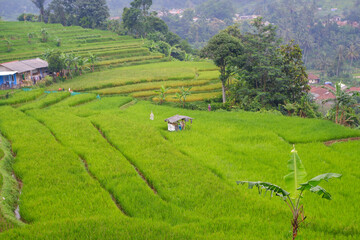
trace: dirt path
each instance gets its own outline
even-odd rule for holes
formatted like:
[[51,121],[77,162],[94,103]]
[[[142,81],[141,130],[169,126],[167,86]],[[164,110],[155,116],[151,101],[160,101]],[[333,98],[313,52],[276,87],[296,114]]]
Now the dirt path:
[[328,146],[329,146],[335,143],[341,142],[356,141],[360,141],[360,137],[354,137],[352,138],[348,138],[342,139],[332,140],[324,142],[325,145]]
[[137,99],[136,99],[132,100],[132,101],[125,104],[121,106],[120,105],[120,110],[124,110],[136,104],[137,103]]

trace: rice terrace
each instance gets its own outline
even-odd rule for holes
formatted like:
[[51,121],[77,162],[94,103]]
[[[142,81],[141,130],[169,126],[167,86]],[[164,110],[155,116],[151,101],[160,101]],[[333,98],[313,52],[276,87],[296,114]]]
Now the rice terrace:
[[[271,67],[256,66],[248,67],[250,60],[238,56],[264,57],[268,55],[249,53],[250,46],[265,45],[273,29],[259,19],[250,24],[260,32],[247,34],[231,26],[215,35],[199,51],[187,52],[180,41],[176,44],[167,43],[167,35],[160,41],[153,40],[156,35],[124,27],[126,34],[114,31],[110,20],[106,28],[82,20],[75,24],[58,24],[50,4],[49,11],[39,15],[36,21],[0,21],[0,239],[215,239],[275,239],[360,239],[359,203],[360,199],[360,145],[359,112],[349,101],[347,113],[339,103],[337,110],[326,103],[335,104],[339,90],[343,99],[359,96],[353,90],[350,95],[339,87],[342,82],[323,87],[335,95],[333,99],[323,102],[330,112],[323,116],[313,101],[305,98],[311,93],[306,72],[302,71],[301,50],[293,43],[278,46],[275,38],[264,51],[277,56],[273,68],[280,67],[266,76],[281,72],[284,82],[304,74],[307,82],[293,83],[300,88],[283,88],[258,76],[250,78],[252,68],[257,74]],[[135,2],[124,12],[122,24],[126,24],[126,14],[134,9],[146,11]],[[280,66],[286,66],[300,71],[295,74]],[[255,78],[256,91],[249,87]],[[349,68],[355,65],[359,63],[355,57]],[[155,16],[145,13],[145,20]],[[177,38],[170,34],[169,40]],[[160,50],[166,45],[168,50]]]

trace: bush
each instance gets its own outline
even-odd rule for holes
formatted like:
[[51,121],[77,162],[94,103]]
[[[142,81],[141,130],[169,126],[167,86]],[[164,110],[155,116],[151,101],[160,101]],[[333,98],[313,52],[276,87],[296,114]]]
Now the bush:
[[37,22],[38,20],[38,15],[36,15],[29,13],[24,13],[20,15],[17,19],[19,21],[24,21]]

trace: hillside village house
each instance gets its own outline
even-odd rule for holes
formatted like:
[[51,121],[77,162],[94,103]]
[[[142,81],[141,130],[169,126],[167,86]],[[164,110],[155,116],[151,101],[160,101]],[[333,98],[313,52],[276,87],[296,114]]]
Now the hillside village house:
[[320,82],[320,77],[318,77],[318,76],[311,73],[309,74],[308,75],[309,84],[319,84]]
[[[15,79],[15,81],[11,81],[12,83],[10,87],[18,86],[27,81],[31,83],[35,83],[43,78],[47,75],[48,63],[40,58],[25,60],[9,62],[0,64],[0,72],[3,77],[3,81],[0,85],[8,84],[8,82],[12,79]],[[10,73],[10,76],[4,73]],[[14,71],[16,76],[14,76]]]
[[0,70],[0,89],[5,88],[10,88],[17,85],[17,81],[16,74],[18,72],[12,71],[7,71],[1,72]]

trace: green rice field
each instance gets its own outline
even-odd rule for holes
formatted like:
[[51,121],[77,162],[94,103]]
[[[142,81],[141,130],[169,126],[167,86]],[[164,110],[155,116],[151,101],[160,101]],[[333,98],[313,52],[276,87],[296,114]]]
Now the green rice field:
[[[143,47],[143,40],[134,38],[127,36],[120,36],[109,31],[86,29],[76,26],[64,27],[60,24],[50,24],[27,22],[0,22],[0,63],[33,58],[41,57],[47,49],[59,50],[68,53],[73,53],[77,55],[86,57],[91,53],[97,56],[99,61],[95,63],[95,69],[111,68],[115,67],[152,62],[168,61],[162,54],[155,54],[150,52],[147,48]],[[45,42],[41,41],[42,37],[42,28],[47,32],[48,40]],[[59,39],[61,43],[60,46],[56,46]],[[33,38],[28,38],[30,33]],[[8,42],[11,45],[9,50]]]
[[[291,239],[290,212],[278,198],[259,197],[256,190],[251,191],[236,184],[236,180],[262,180],[284,185],[283,178],[287,171],[286,164],[294,143],[310,177],[326,172],[337,172],[343,174],[342,180],[322,184],[334,196],[332,201],[324,200],[309,192],[304,199],[305,212],[308,218],[300,230],[298,239],[359,239],[360,233],[357,206],[360,194],[356,194],[360,170],[357,163],[360,153],[360,141],[355,141],[325,146],[324,141],[360,136],[360,131],[336,125],[328,121],[279,116],[269,113],[227,112],[203,112],[158,105],[147,101],[134,101],[130,96],[113,96],[96,98],[96,94],[90,93],[71,96],[66,92],[43,94],[31,101],[1,104],[0,110],[1,152],[0,170],[2,184],[0,200],[1,213],[0,222],[1,230],[0,239],[261,239]],[[175,114],[181,114],[193,117],[195,121],[182,132],[168,132],[164,119]],[[27,99],[21,91],[12,96]],[[152,110],[156,119],[152,122],[148,116]],[[14,215],[19,205],[19,219]],[[33,96],[33,90],[25,93]]]
[[[0,62],[40,56],[45,49],[55,46],[54,37],[63,39],[60,50],[86,55],[90,51],[100,56],[95,71],[42,88],[36,86],[31,89],[15,89],[0,91],[0,239],[155,239],[233,240],[292,239],[291,213],[281,199],[259,196],[258,192],[236,184],[237,180],[270,182],[285,187],[283,176],[288,173],[287,162],[294,144],[310,178],[322,173],[335,172],[344,175],[340,181],[325,182],[321,185],[332,194],[333,200],[329,201],[309,192],[303,199],[306,221],[300,228],[297,239],[330,239],[351,240],[360,239],[360,219],[358,215],[360,196],[357,185],[360,181],[360,140],[325,145],[326,141],[360,137],[360,130],[348,128],[323,120],[281,116],[275,113],[265,113],[188,110],[171,103],[160,105],[157,92],[162,86],[169,88],[165,102],[177,102],[175,95],[181,87],[192,88],[186,102],[200,102],[222,96],[218,69],[210,62],[185,62],[169,61],[161,55],[154,55],[142,47],[142,41],[104,31],[37,23],[0,23],[0,39],[11,39],[13,51],[6,53],[6,46],[0,44]],[[183,131],[169,132],[165,119],[176,114],[189,116],[194,119]],[[39,32],[41,28],[47,28],[52,40],[47,43],[27,42],[27,31]],[[151,111],[156,118],[150,120]],[[67,91],[55,91],[61,88]]]

